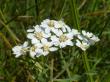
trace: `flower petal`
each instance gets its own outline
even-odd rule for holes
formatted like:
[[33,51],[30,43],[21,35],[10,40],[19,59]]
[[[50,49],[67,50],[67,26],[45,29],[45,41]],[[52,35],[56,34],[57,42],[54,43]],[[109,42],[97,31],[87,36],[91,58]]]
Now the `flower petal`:
[[31,40],[32,44],[36,44],[40,42],[40,41],[35,38],[34,38]]
[[28,33],[27,36],[28,39],[33,39],[34,37],[34,33]]
[[44,57],[45,56],[49,54],[49,52],[45,51],[47,52],[43,52]]
[[47,44],[48,40],[47,42],[47,39],[43,38],[44,39],[41,39],[42,44]]
[[55,47],[51,47],[50,50],[51,51],[55,51],[59,49]]
[[36,53],[37,52],[31,51],[30,50],[30,55],[33,59],[35,57]]
[[67,40],[66,43],[67,45],[72,46],[73,46],[73,42],[71,40]]
[[35,28],[35,32],[41,32],[42,31],[39,25],[37,25],[33,28]]
[[73,39],[73,34],[74,33],[70,32],[67,34],[66,35],[69,39]]
[[34,29],[28,29],[27,32],[34,32]]
[[23,45],[23,47],[27,47],[28,45],[28,41],[25,41]]
[[66,46],[65,42],[61,42],[60,44],[60,48],[62,48],[66,47]]

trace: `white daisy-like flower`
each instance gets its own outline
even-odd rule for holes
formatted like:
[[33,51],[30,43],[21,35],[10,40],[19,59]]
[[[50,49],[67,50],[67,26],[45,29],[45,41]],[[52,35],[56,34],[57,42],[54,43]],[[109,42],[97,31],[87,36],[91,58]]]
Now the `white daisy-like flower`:
[[58,48],[52,46],[54,45],[52,43],[47,41],[47,39],[43,39],[41,40],[43,52],[42,54],[45,56],[48,55],[50,51],[52,52],[58,50]]
[[91,45],[92,45],[96,44],[94,43],[100,41],[100,39],[92,33],[84,31],[83,29],[82,32],[83,36],[85,36],[88,40]]
[[92,35],[94,36],[90,39],[96,42],[100,41],[100,39],[94,35]]
[[26,54],[26,52],[27,52],[29,47],[28,46],[28,42],[26,40],[26,43],[25,41],[23,45],[16,46],[12,48],[13,54],[15,54],[15,57],[18,57],[22,55]]
[[83,30],[82,29],[82,33],[85,37],[90,38],[93,36],[93,33],[87,32]]
[[40,26],[44,29],[47,34],[51,32],[51,31],[57,33],[55,32],[59,29],[55,29],[55,22],[57,21],[53,20],[45,19],[43,22],[42,21]]
[[85,50],[88,49],[90,45],[87,43],[83,41],[82,42],[78,40],[76,40],[76,46],[77,46],[83,50],[83,51],[87,51]]
[[33,59],[35,56],[37,57],[41,56],[43,52],[42,48],[41,50],[42,44],[40,43],[36,43],[38,44],[33,44],[35,45],[31,46],[29,52],[30,50],[30,55]]
[[73,42],[71,41],[73,38],[73,32],[66,33],[64,34],[60,29],[59,32],[55,35],[57,36],[51,36],[52,43],[56,46],[60,46],[58,47],[63,48],[67,46],[67,45],[72,46],[73,46]]
[[54,25],[54,26],[56,29],[60,29],[64,32],[71,32],[71,28],[67,25],[64,23],[64,21],[59,20],[61,21],[56,21]]
[[36,44],[42,40],[43,38],[47,38],[51,36],[51,34],[49,32],[47,35],[39,25],[37,25],[33,28],[35,29],[34,33],[28,33],[27,36],[28,39],[31,39],[32,43],[32,44]]
[[92,45],[96,44],[94,43],[100,41],[100,39],[94,35],[89,39],[89,43]]
[[79,34],[78,36],[77,34],[77,39],[78,39],[85,42],[90,43],[88,39],[89,38],[84,37],[83,35]]

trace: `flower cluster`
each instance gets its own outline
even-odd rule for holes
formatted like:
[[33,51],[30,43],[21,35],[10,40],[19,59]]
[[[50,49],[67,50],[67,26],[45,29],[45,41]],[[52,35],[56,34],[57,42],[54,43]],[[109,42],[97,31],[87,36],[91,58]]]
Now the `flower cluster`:
[[40,25],[33,26],[33,28],[32,29],[28,29],[27,32],[27,38],[28,40],[24,42],[24,44],[23,45],[19,45],[15,46],[12,50],[15,55],[15,57],[20,57],[18,56],[25,55],[27,53],[29,53],[32,58],[41,56],[42,55],[46,56],[47,54],[48,56],[49,52],[57,51],[59,48],[63,48],[67,46],[73,46],[75,45],[80,48],[84,51],[88,48],[89,48],[90,45],[92,45],[96,44],[94,43],[99,41],[99,38],[94,35],[93,33],[87,32],[83,30],[80,33],[78,30],[74,29],[72,29],[62,21],[61,20],[59,21],[46,19],[42,21]]

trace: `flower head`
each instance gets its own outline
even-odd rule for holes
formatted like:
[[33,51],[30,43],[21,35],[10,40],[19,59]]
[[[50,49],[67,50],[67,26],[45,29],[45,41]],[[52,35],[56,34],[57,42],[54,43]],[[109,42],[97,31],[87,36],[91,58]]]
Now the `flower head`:
[[36,44],[30,47],[30,55],[33,59],[35,56],[37,57],[41,56],[43,52],[42,48],[41,50],[42,45],[43,44],[39,43],[37,44]]
[[42,53],[45,57],[48,53],[49,54],[50,51],[52,51],[52,52],[57,50],[59,48],[53,47],[53,44],[52,43],[47,41],[47,39],[42,39],[41,44],[42,42],[42,45],[43,53]]
[[31,39],[32,43],[32,44],[36,44],[42,40],[43,38],[47,38],[50,37],[51,34],[46,34],[42,28],[38,25],[37,25],[33,28],[35,29],[34,33],[28,33],[27,36],[28,39]]
[[59,32],[55,35],[57,36],[52,36],[51,38],[52,42],[55,46],[59,46],[61,48],[66,47],[68,45],[73,46],[73,42],[71,41],[73,38],[73,33],[72,32],[68,33],[63,33],[60,29]]
[[12,48],[13,54],[17,55],[14,57],[18,57],[22,55],[26,54],[26,52],[27,52],[29,47],[28,46],[28,42],[24,42],[24,44],[23,45],[19,45]]
[[88,49],[86,48],[89,48],[89,46],[94,44],[100,40],[99,38],[92,33],[91,32],[87,32],[84,30],[83,29],[80,33],[77,29],[72,29],[66,24],[65,23],[65,22],[61,20],[58,21],[54,20],[46,19],[42,21],[40,25],[37,25],[33,26],[33,28],[27,30],[27,38],[30,44],[28,47],[28,42],[24,42],[24,44],[22,45],[15,46],[12,50],[14,55],[15,54],[16,56],[14,57],[18,57],[27,53],[28,51],[29,53],[32,58],[41,56],[42,55],[46,56],[47,55],[51,52],[56,51],[60,48],[63,48],[67,46],[73,46],[75,42],[75,45],[80,48],[84,51]]
[[87,43],[83,41],[82,42],[78,40],[76,40],[76,46],[77,46],[83,50],[84,51],[89,48],[90,45]]
[[92,33],[88,32],[87,32],[83,30],[82,33],[83,36],[88,39],[90,45],[94,45],[96,41],[97,42],[101,40],[100,39]]

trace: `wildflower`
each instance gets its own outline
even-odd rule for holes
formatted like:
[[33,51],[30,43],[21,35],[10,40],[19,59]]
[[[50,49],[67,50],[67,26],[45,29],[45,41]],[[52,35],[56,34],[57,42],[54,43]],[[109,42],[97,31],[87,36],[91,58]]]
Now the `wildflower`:
[[92,35],[94,36],[90,39],[96,42],[100,41],[100,39],[94,35]]
[[83,30],[82,32],[83,36],[84,36],[88,39],[90,44],[93,45],[96,43],[94,42],[98,42],[100,39],[92,33],[88,32],[87,32]]
[[83,30],[82,29],[82,33],[85,37],[90,38],[93,36],[93,33],[87,32]]
[[78,40],[76,40],[76,46],[77,46],[83,50],[84,51],[88,48],[89,48],[90,45],[87,43],[83,41],[82,42]]
[[33,59],[35,56],[37,57],[41,56],[43,52],[42,48],[41,50],[42,44],[40,43],[38,43],[30,47],[30,55]]
[[59,29],[63,31],[64,32],[70,32],[71,30],[71,28],[62,21],[61,20],[54,23],[56,24],[54,25],[56,29]]
[[101,40],[100,39],[94,35],[93,34],[93,38],[92,36],[89,41],[91,45],[94,45],[96,41],[97,42]]
[[42,46],[43,52],[42,54],[45,56],[48,54],[49,54],[50,51],[52,51],[52,52],[57,50],[59,48],[53,47],[53,44],[52,43],[47,41],[47,39],[42,39],[41,41],[43,48]]
[[32,43],[32,44],[36,44],[42,40],[43,38],[47,38],[50,37],[51,34],[47,34],[43,31],[39,25],[37,25],[33,28],[35,29],[34,33],[28,33],[27,36],[28,39],[31,39]]
[[74,44],[73,40],[74,41],[76,41],[75,45],[80,48],[84,51],[88,48],[89,48],[89,46],[94,44],[100,40],[99,38],[92,33],[91,32],[87,32],[84,30],[83,29],[81,33],[76,29],[72,29],[67,25],[66,25],[64,21],[61,20],[59,21],[47,19],[46,19],[39,25],[33,26],[33,28],[32,29],[28,29],[27,32],[27,39],[30,40],[31,40],[29,47],[28,46],[28,42],[24,42],[24,44],[22,45],[15,46],[12,50],[14,55],[15,54],[16,56],[14,57],[18,57],[22,55],[26,54],[26,52],[29,52],[31,57],[34,58],[34,57],[38,57],[42,55],[46,56],[47,55],[51,52],[59,50],[57,49],[59,48],[63,48],[67,46],[73,46]]
[[84,36],[80,34],[78,35],[77,36],[78,39],[87,43],[89,42],[88,38],[84,37]]
[[51,32],[52,30],[52,32],[56,32],[57,30],[57,28],[56,30],[54,26],[55,24],[55,20],[51,20],[48,19],[44,20],[43,23],[42,21],[40,26],[44,29],[47,34]]
[[45,21],[44,19],[43,23],[42,21],[40,26],[44,29],[46,33],[50,33],[51,32],[57,34],[58,32],[58,30],[62,30],[64,32],[70,32],[71,30],[71,28],[62,21],[58,21],[46,19]]
[[28,42],[26,40],[26,43],[25,41],[23,45],[15,46],[16,47],[12,48],[13,54],[17,55],[14,57],[18,57],[22,55],[26,54],[26,52],[27,52],[29,47],[28,46]]
[[52,36],[51,38],[52,42],[55,46],[59,46],[61,48],[66,47],[68,45],[73,46],[73,42],[71,41],[73,38],[73,33],[72,32],[68,33],[66,33],[64,34],[60,29],[56,36]]

